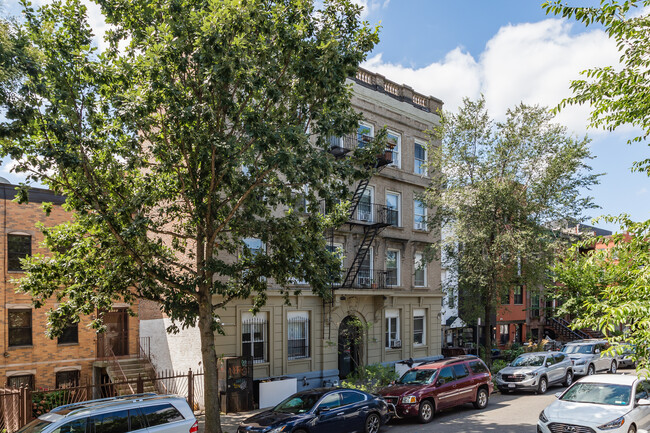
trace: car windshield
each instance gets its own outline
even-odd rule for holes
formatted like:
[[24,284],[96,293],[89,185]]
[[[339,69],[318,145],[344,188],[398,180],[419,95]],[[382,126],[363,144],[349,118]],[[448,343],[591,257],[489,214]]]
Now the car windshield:
[[607,384],[582,382],[578,382],[571,388],[566,391],[560,400],[575,402],[622,406],[626,406],[630,403],[632,387],[629,385]]
[[520,356],[513,361],[511,365],[514,367],[535,366],[542,366],[544,362],[545,356],[541,355],[530,355],[526,356]]
[[572,353],[587,354],[591,354],[593,346],[591,345],[565,345],[562,350],[562,352],[570,354]]
[[307,412],[315,405],[321,396],[321,394],[303,394],[301,395],[294,395],[284,400],[273,409],[273,412],[290,413],[295,414]]
[[406,372],[396,383],[401,384],[430,384],[438,369],[413,369]]
[[17,431],[17,433],[39,433],[46,429],[45,428],[51,424],[52,422],[39,419],[34,420]]

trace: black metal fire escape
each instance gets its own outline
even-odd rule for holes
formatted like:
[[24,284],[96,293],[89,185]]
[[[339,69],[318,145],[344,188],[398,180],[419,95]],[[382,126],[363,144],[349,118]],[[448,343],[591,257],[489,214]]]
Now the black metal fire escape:
[[[348,218],[348,225],[363,227],[363,236],[352,263],[339,287],[344,288],[353,287],[358,275],[378,233],[385,228],[393,224],[392,211],[383,206],[371,204],[370,218],[355,218],[360,203],[367,189],[373,172],[378,172],[393,161],[392,156],[392,149],[388,149],[383,153],[377,156],[373,165],[368,167],[369,176],[359,181],[351,200]],[[355,146],[362,146],[371,143],[372,138],[368,136],[357,137],[348,136],[332,140],[330,151],[336,158],[343,157],[353,150]],[[333,243],[334,230],[332,229],[330,236],[330,243]]]

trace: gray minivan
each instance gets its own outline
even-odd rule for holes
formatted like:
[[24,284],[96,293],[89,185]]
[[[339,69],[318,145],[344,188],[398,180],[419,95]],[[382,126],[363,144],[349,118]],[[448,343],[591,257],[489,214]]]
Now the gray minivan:
[[152,433],[198,433],[198,423],[192,411],[184,398],[172,395],[140,394],[88,401],[57,407],[23,427],[16,433],[124,433],[129,432]]

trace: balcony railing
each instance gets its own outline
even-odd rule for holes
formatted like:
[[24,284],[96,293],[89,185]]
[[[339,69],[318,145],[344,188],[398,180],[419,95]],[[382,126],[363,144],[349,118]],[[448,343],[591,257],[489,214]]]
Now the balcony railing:
[[[358,148],[364,148],[370,146],[374,140],[374,137],[363,134],[351,134],[340,137],[331,136],[328,139],[330,147],[330,151],[334,156],[339,157],[343,156],[352,151]],[[393,152],[394,144],[388,143],[384,152],[377,155],[377,159],[379,162],[379,167],[393,162]]]
[[390,208],[384,205],[376,204],[360,201],[352,218],[352,222],[363,224],[378,225],[387,226],[391,225],[398,226],[398,211]]
[[[358,273],[356,278],[350,288],[359,289],[368,289],[377,290],[388,289],[397,286],[396,271],[375,270],[371,270],[367,268],[361,268]],[[348,269],[342,269],[341,274],[342,274],[341,281],[345,279]]]

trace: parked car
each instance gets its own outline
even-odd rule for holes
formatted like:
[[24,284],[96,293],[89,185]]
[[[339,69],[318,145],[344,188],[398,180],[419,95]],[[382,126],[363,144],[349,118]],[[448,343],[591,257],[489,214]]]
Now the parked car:
[[562,393],[557,394],[558,398],[540,413],[537,428],[537,433],[576,432],[587,432],[606,431],[610,433],[635,433],[647,429],[650,424],[650,383],[643,378],[630,375],[613,375],[600,374],[584,377],[577,381],[569,388]]
[[292,395],[273,408],[259,413],[243,421],[238,428],[238,433],[264,432],[269,433],[287,432],[298,433],[322,433],[331,432],[342,433],[359,431],[367,433],[377,433],[382,425],[390,419],[387,404],[383,399],[358,390],[338,388],[318,388],[300,392]]
[[508,392],[516,390],[531,390],[541,394],[545,393],[549,385],[556,384],[563,384],[567,387],[573,383],[573,378],[572,363],[569,357],[565,354],[558,352],[534,352],[522,354],[511,363],[496,374],[496,384],[499,390],[503,392]]
[[595,339],[587,339],[585,340],[577,340],[566,344],[562,347],[561,351],[569,356],[573,363],[573,371],[574,375],[592,375],[599,371],[608,371],[614,374],[617,370],[617,362],[610,353],[605,353],[609,347],[609,343],[605,340]]
[[170,395],[140,394],[80,402],[58,407],[34,420],[16,432],[19,433],[54,433],[117,432],[139,431],[153,433],[198,433],[198,422],[185,399],[181,397]]
[[617,345],[616,350],[616,359],[618,368],[636,368],[636,363],[633,357],[635,349],[634,345],[622,343]]
[[473,403],[478,410],[487,407],[489,397],[493,390],[491,375],[487,367],[480,358],[471,355],[449,358],[420,365],[409,370],[393,385],[382,389],[378,392],[388,403],[391,412],[396,418],[417,417],[421,423],[427,423],[431,421],[436,411],[466,403]]

